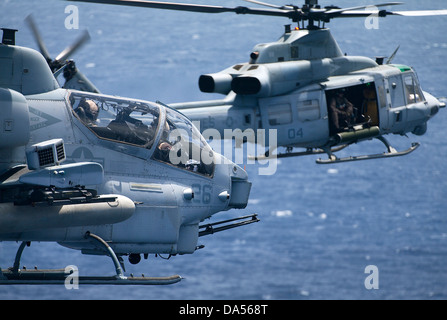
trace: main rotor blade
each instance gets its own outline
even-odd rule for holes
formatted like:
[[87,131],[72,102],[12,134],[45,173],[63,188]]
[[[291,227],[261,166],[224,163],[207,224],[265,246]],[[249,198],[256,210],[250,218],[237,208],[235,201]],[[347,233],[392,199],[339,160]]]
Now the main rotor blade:
[[434,10],[412,11],[384,11],[386,10],[380,11],[376,10],[376,11],[369,10],[361,11],[352,11],[344,12],[337,16],[336,17],[352,18],[367,17],[378,13],[380,17],[390,16],[390,15],[410,17],[415,17],[438,16],[442,16],[447,15],[447,10],[443,10]]
[[244,1],[256,4],[263,6],[271,7],[273,8],[280,9],[284,9],[284,6],[280,6],[276,5],[263,2],[254,0],[244,0]]
[[269,9],[256,9],[244,7],[228,8],[230,7],[217,6],[203,5],[179,3],[152,1],[134,0],[72,0],[70,1],[82,2],[95,3],[119,5],[142,7],[173,10],[197,12],[208,13],[214,13],[233,12],[237,14],[249,14],[260,15],[277,16],[288,17],[289,11]]
[[420,11],[402,11],[392,12],[393,15],[397,15],[404,16],[413,17],[432,16],[436,16],[447,15],[447,10],[422,10]]
[[48,51],[43,41],[39,31],[32,15],[33,14],[29,14],[25,19],[33,34],[38,46],[41,53],[47,61],[51,61],[52,60]]
[[[290,6],[277,6],[255,0],[246,0],[246,1],[262,5],[266,5],[274,8],[270,9],[258,9],[239,6],[234,8],[229,7],[166,2],[138,0],[65,0],[69,1],[118,5],[173,10],[208,13],[217,13],[232,12],[238,14],[246,14],[285,17],[292,19],[295,21],[304,20],[323,20],[342,17],[348,18],[351,17],[367,17],[378,12],[373,10],[357,11],[364,9],[370,9],[373,7],[380,7],[398,5],[403,4],[400,2],[391,2],[379,4],[372,6],[361,6],[342,9],[332,9],[326,10],[313,8],[307,13],[302,12],[298,7]],[[447,10],[408,11],[392,12],[381,10],[380,16],[394,15],[409,16],[424,16],[447,15]]]
[[65,49],[57,56],[55,60],[59,62],[61,62],[65,60],[87,42],[90,40],[90,36],[87,30],[85,30],[81,36],[70,46]]
[[401,5],[404,3],[400,2],[388,2],[390,3],[385,3],[372,5],[366,6],[361,6],[346,8],[329,10],[329,11],[325,13],[329,14],[333,14],[342,13],[348,11],[352,11],[366,9],[370,9],[373,7],[380,7],[397,5]]

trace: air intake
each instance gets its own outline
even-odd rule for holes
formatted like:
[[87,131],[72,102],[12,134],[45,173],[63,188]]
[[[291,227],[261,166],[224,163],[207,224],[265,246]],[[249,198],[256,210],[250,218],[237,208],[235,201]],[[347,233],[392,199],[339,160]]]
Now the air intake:
[[66,157],[64,147],[64,141],[61,139],[55,139],[47,141],[31,146],[27,151],[27,160],[28,166],[30,170],[34,170],[45,167],[58,165],[65,160]]
[[18,30],[13,29],[1,28],[1,30],[3,30],[2,44],[9,45],[15,45],[15,34]]

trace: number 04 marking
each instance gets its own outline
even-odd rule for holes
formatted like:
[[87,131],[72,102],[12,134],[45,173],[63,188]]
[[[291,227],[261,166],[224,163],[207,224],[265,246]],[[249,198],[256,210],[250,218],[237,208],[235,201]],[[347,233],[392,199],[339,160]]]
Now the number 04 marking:
[[298,137],[301,138],[303,138],[303,130],[302,128],[298,129],[291,128],[288,132],[288,138],[290,139],[294,139]]

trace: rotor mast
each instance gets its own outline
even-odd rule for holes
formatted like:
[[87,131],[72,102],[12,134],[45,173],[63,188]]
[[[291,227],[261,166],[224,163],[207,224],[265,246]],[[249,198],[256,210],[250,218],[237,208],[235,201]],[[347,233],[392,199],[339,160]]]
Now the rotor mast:
[[[312,9],[315,8],[320,9],[320,7],[318,4],[318,0],[306,0],[303,8],[303,12],[308,12]],[[309,18],[308,29],[315,29],[315,27],[314,20],[311,18]]]

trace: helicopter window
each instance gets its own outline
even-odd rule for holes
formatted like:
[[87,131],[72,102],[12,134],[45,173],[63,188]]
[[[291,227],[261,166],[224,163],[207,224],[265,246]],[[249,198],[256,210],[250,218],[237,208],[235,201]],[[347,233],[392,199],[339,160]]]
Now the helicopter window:
[[250,114],[246,114],[244,117],[244,124],[247,125],[251,124],[251,116]]
[[281,125],[288,124],[292,122],[292,116],[291,105],[287,103],[283,104],[281,104],[273,105],[269,106],[268,113],[269,120],[269,124],[273,126],[277,125]]
[[378,88],[378,95],[381,108],[383,108],[387,106],[387,101],[386,96],[385,89],[383,85],[379,85]]
[[398,76],[394,76],[389,78],[390,89],[391,103],[391,107],[394,108],[400,107],[405,105],[404,89],[403,88],[402,79],[400,75]]
[[214,154],[212,150],[198,130],[192,124],[189,120],[180,113],[171,109],[167,109],[166,116],[166,121],[162,129],[163,132],[153,155],[154,159],[160,161],[176,166],[183,169],[208,176],[212,176],[214,169]]
[[405,84],[405,88],[407,100],[407,103],[411,104],[421,102],[425,99],[424,98],[422,92],[415,78],[411,75],[407,75],[404,80]]
[[100,138],[138,146],[146,148],[151,148],[156,137],[160,113],[159,108],[156,104],[151,104],[134,101],[121,100],[113,97],[78,94],[72,93],[69,99],[73,108],[73,112],[82,122],[87,127],[92,131]]
[[298,116],[299,120],[304,122],[305,121],[311,121],[320,119],[320,107],[319,100],[314,99],[316,100],[297,101]]
[[291,58],[294,59],[298,59],[299,57],[299,50],[297,46],[292,46],[291,49]]

